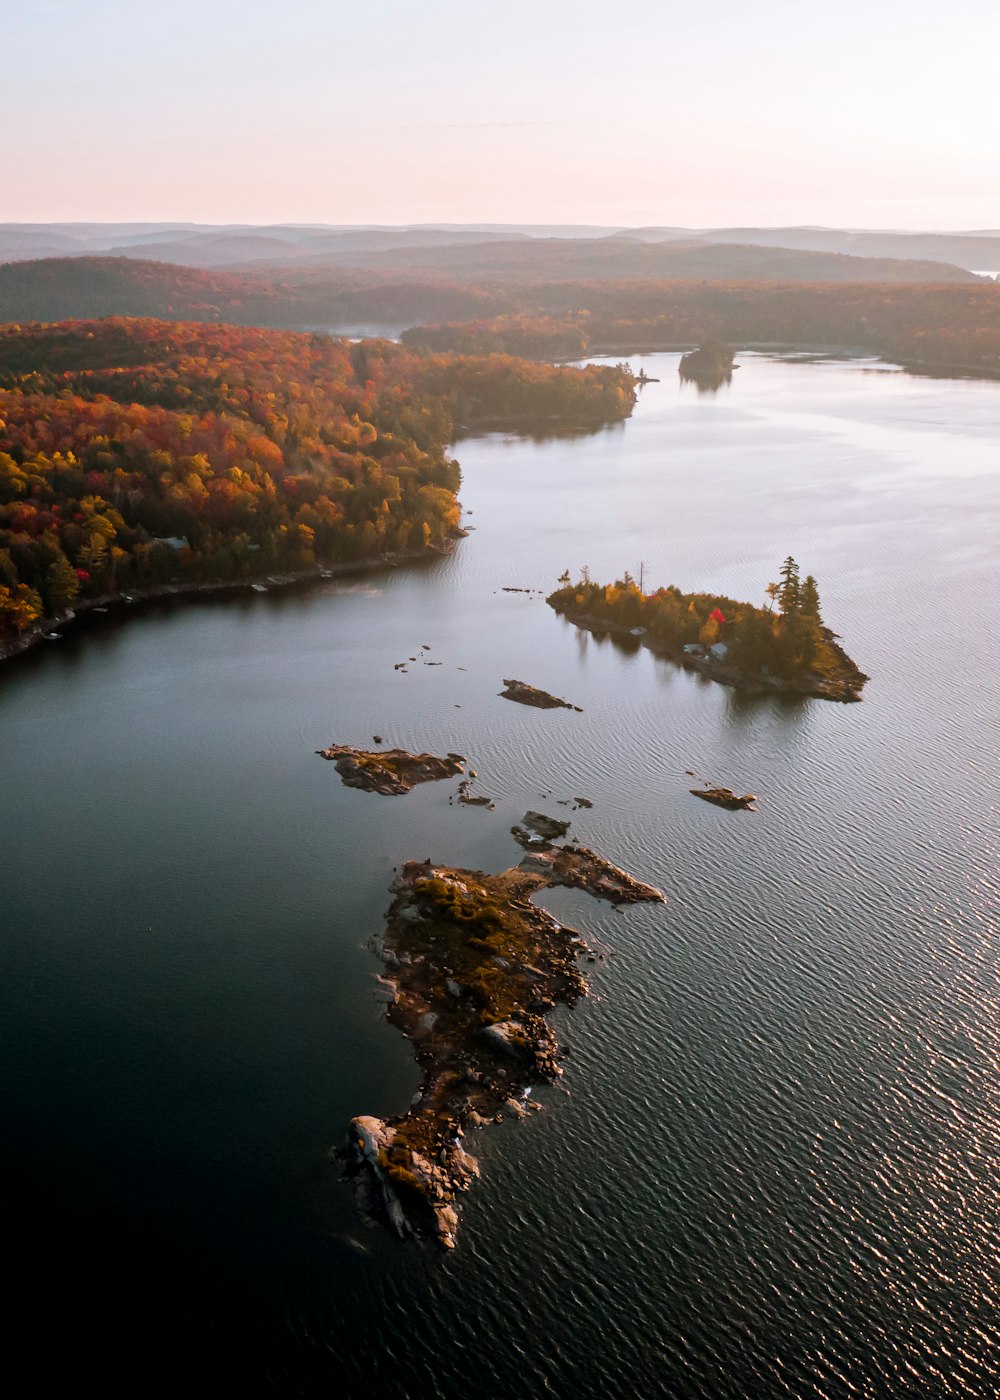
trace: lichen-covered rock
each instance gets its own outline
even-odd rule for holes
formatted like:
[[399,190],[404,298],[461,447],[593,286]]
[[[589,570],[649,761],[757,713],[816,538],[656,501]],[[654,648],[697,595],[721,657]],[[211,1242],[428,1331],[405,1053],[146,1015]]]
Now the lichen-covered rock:
[[493,1023],[484,1027],[481,1033],[484,1040],[488,1041],[493,1048],[498,1049],[504,1054],[524,1059],[528,1052],[523,1026],[510,1021]]
[[334,762],[345,786],[386,795],[399,795],[407,793],[418,783],[446,779],[464,771],[465,756],[450,753],[444,758],[425,753],[413,754],[401,749],[378,751],[365,751],[345,745],[331,745],[315,752],[326,759]]

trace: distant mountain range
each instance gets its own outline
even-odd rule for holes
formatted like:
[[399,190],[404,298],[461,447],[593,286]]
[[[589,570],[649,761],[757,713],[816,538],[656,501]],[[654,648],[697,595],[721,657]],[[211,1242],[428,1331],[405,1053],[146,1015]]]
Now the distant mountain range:
[[[1000,271],[1000,230],[959,233],[910,232],[803,227],[705,229],[519,225],[320,226],[291,224],[214,226],[185,223],[159,224],[128,223],[106,224],[66,223],[62,224],[0,224],[0,262],[102,255],[158,261],[199,268],[293,267],[304,263],[328,267],[434,267],[474,273],[525,270],[533,275],[608,276],[750,277],[831,280],[952,280],[940,265],[976,272]],[[919,265],[905,276],[887,267],[869,269],[871,277],[836,264],[780,262],[777,252],[913,262]]]

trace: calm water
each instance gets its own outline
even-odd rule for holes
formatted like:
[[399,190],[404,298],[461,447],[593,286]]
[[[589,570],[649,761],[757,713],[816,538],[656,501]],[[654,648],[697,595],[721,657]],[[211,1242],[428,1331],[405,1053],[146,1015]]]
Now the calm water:
[[[709,399],[678,387],[675,355],[641,361],[654,376],[631,422],[590,437],[542,443],[493,435],[459,445],[470,534],[450,560],[289,594],[128,610],[7,666],[0,677],[3,1082],[8,1278],[18,1295],[7,1359],[30,1367],[32,1394],[58,1373],[103,1380],[104,1393],[145,1393],[169,1376],[191,1392],[422,1396],[994,1396],[998,1388],[1000,1045],[997,974],[997,615],[1000,521],[1000,385],[914,379],[861,363],[785,363],[747,356],[729,391]],[[451,1258],[364,1229],[325,1155],[353,1113],[401,1111],[418,1082],[410,1052],[375,1002],[369,937],[380,929],[393,865],[411,856],[500,869],[518,857],[508,829],[523,811],[581,793],[596,805],[574,817],[574,833],[668,893],[667,906],[618,912],[563,890],[548,902],[613,954],[595,969],[594,995],[559,1023],[571,1051],[564,1086],[540,1093],[546,1112],[480,1135],[484,1179],[466,1199],[460,1247]],[[861,706],[753,700],[572,629],[533,595],[502,593],[503,585],[549,589],[565,566],[608,578],[645,560],[646,579],[758,598],[788,552],[819,579],[825,615],[872,678]],[[449,807],[450,783],[391,799],[349,791],[312,750],[330,740],[365,744],[375,732],[406,747],[468,753],[497,811]],[[759,814],[725,813],[689,797],[686,771],[760,795]],[[496,698],[507,675],[570,697],[585,713],[531,711]],[[440,666],[392,667],[427,643]]]

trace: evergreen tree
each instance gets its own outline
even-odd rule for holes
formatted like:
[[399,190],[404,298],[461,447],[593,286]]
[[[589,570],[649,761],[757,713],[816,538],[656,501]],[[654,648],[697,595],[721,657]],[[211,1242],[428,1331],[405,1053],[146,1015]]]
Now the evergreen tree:
[[781,582],[779,588],[779,605],[782,613],[787,615],[798,610],[800,599],[800,589],[799,566],[790,554],[784,562],[779,574]]
[[799,598],[799,609],[806,617],[813,617],[818,621],[822,621],[820,610],[820,602],[816,580],[812,575],[808,575],[801,586]]

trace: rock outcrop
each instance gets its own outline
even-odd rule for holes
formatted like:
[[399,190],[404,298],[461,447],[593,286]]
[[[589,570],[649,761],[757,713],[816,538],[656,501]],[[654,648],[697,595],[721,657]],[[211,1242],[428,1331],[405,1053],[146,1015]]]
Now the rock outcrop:
[[332,745],[316,752],[327,760],[333,761],[345,786],[386,795],[400,795],[409,792],[415,784],[449,778],[464,771],[465,757],[451,752],[444,758],[425,753],[415,755],[398,748],[384,751],[366,751],[344,745]]
[[515,679],[504,679],[503,683],[506,689],[499,693],[501,697],[526,705],[544,709],[563,708],[582,712],[581,708],[551,694]]
[[755,794],[747,794],[739,795],[729,788],[721,787],[702,789],[689,789],[692,794],[716,805],[732,810],[756,810],[753,805],[757,799]]
[[478,1165],[462,1145],[466,1130],[496,1121],[507,1111],[523,1117],[531,1085],[555,1080],[561,1073],[556,1035],[544,1017],[559,1002],[571,1004],[588,990],[576,960],[585,947],[581,937],[531,902],[531,896],[551,885],[573,885],[615,902],[664,899],[662,895],[584,848],[546,846],[530,853],[518,866],[498,874],[409,862],[395,880],[382,952],[396,993],[386,1006],[387,1018],[412,1040],[422,1072],[421,1088],[408,1111],[387,1123],[362,1116],[351,1121],[346,1149],[341,1152],[361,1209],[386,1219],[397,1233],[434,1237],[446,1248],[454,1247],[459,1220],[454,1201],[478,1174]]

